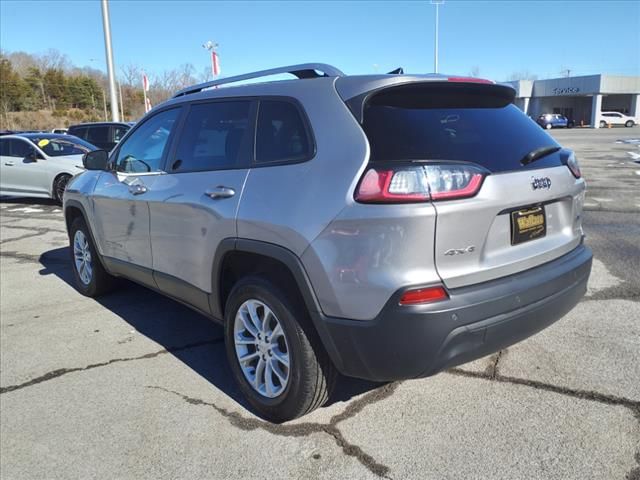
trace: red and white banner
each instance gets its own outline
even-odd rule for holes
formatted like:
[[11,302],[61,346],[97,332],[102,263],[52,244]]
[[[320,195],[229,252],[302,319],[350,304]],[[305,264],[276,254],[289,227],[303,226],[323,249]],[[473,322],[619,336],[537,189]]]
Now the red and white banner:
[[214,77],[220,74],[219,58],[216,52],[212,50],[211,55],[212,68],[212,72]]
[[143,74],[142,81],[143,89],[146,93],[147,92],[149,91],[149,81],[147,76],[145,75],[147,74]]

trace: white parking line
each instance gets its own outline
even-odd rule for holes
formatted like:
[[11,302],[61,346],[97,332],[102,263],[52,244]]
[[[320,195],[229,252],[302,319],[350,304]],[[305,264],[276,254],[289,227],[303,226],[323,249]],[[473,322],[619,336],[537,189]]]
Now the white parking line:
[[33,213],[40,213],[45,212],[43,211],[45,210],[36,208],[28,207],[22,207],[20,208],[14,208],[10,210],[13,212]]

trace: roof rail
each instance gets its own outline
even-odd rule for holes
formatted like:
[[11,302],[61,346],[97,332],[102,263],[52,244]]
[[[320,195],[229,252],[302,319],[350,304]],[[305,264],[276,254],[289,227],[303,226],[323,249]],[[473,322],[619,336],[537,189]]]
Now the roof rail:
[[[211,87],[257,78],[284,73],[289,73],[301,79],[337,76],[344,76],[344,73],[338,69],[330,65],[321,63],[308,63],[274,68],[215,80],[206,82],[188,87],[177,92],[173,97],[174,98],[198,92]],[[322,74],[317,73],[322,71]]]

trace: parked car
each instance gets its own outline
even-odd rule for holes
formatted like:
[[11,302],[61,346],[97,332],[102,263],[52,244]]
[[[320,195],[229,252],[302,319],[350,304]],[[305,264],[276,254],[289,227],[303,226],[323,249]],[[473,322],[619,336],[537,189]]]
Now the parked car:
[[546,129],[557,128],[571,128],[574,126],[574,122],[563,115],[559,114],[542,114],[537,118],[537,122],[541,127]]
[[599,124],[600,128],[604,128],[611,124],[612,126],[619,125],[623,125],[626,127],[631,127],[638,123],[638,118],[628,116],[618,112],[601,112]]
[[[227,357],[237,384],[257,413],[275,422],[299,417],[326,402],[338,373],[379,382],[426,376],[500,350],[547,327],[573,308],[585,292],[593,255],[585,244],[581,221],[585,186],[575,155],[537,127],[513,103],[514,89],[484,80],[431,75],[346,76],[330,65],[305,64],[232,77],[185,89],[147,114],[112,152],[92,151],[83,158],[87,171],[70,181],[64,203],[76,287],[83,295],[98,296],[113,287],[114,276],[127,277],[191,306],[224,326]],[[288,72],[299,79],[216,89],[208,87]]]
[[0,195],[7,195],[29,197],[52,198],[61,203],[67,182],[75,175],[83,171],[82,160],[82,155],[96,149],[96,147],[76,137],[64,134],[36,133],[13,134],[0,137]]
[[83,139],[101,149],[109,151],[121,140],[131,127],[131,124],[126,122],[103,122],[99,123],[86,123],[69,126],[67,133]]

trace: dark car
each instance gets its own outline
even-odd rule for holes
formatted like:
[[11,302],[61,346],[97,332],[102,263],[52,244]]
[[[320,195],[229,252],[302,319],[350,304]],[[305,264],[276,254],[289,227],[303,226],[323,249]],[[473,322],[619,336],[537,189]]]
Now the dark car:
[[574,126],[574,122],[561,114],[543,114],[538,117],[536,121],[541,127],[546,129],[557,128],[570,128]]
[[101,149],[109,151],[120,141],[131,127],[131,124],[122,122],[103,122],[101,123],[86,123],[70,126],[67,133],[70,135],[74,135],[85,140]]

